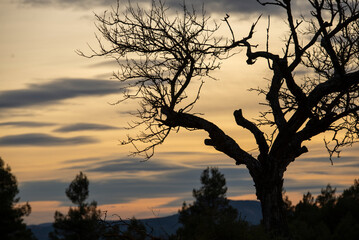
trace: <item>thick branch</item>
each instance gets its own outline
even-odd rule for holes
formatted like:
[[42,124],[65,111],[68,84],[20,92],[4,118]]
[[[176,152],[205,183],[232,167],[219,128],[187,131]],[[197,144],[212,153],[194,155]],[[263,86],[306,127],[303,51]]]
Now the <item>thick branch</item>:
[[205,142],[206,145],[213,146],[215,149],[224,153],[235,160],[237,165],[242,164],[246,165],[250,171],[252,175],[258,175],[260,170],[260,163],[253,157],[241,148],[232,138],[227,135],[217,126],[211,122],[202,118],[195,116],[191,114],[172,111],[168,108],[164,107],[161,110],[163,114],[167,116],[166,120],[162,121],[162,123],[170,127],[183,127],[193,129],[201,130],[205,130],[209,135],[210,139],[206,139]]
[[281,131],[286,128],[287,122],[285,118],[281,107],[279,101],[279,92],[282,86],[282,75],[280,74],[281,70],[278,70],[279,67],[277,62],[274,62],[273,66],[274,74],[272,78],[272,80],[270,88],[267,94],[266,93],[266,98],[269,102],[272,109],[275,122],[278,127],[279,131]]
[[242,111],[241,109],[234,111],[234,116],[237,124],[250,131],[254,136],[256,140],[257,145],[258,145],[261,157],[258,157],[259,160],[263,159],[268,154],[269,148],[263,133],[255,124],[243,117]]

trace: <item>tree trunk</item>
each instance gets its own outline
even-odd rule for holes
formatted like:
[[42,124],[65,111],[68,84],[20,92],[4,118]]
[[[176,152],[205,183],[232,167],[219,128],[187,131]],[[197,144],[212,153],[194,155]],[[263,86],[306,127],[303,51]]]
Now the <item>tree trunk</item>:
[[277,176],[281,174],[278,174],[274,179],[268,177],[263,177],[258,181],[256,181],[256,191],[257,197],[261,203],[263,219],[263,224],[268,232],[274,239],[278,238],[285,239],[289,239],[289,234],[288,225],[284,203],[282,195],[283,181],[283,177]]

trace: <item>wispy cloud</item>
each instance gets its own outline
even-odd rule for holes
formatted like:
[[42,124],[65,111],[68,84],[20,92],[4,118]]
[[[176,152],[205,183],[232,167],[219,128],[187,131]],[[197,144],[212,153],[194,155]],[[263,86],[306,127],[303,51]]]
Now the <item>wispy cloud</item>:
[[[295,160],[298,162],[310,162],[317,163],[319,162],[331,164],[329,153],[327,157],[320,157],[306,158],[302,158]],[[356,156],[345,156],[343,157],[337,158],[333,157],[332,160],[334,165],[338,164],[339,163],[346,163],[351,162],[356,160]]]
[[63,79],[57,79],[46,83],[38,84],[29,84],[27,88],[15,90],[4,91],[0,92],[0,108],[11,108],[26,107],[36,105],[48,105],[56,103],[62,100],[84,96],[99,96],[121,92],[121,84],[117,81],[102,80],[82,79],[61,78]]
[[137,173],[141,171],[155,172],[164,173],[165,171],[184,170],[189,169],[186,166],[178,165],[171,161],[166,161],[159,159],[152,159],[149,161],[143,161],[143,159],[130,157],[125,157],[121,158],[115,158],[107,160],[99,158],[90,158],[70,160],[64,161],[63,164],[68,165],[72,165],[69,167],[65,167],[65,169],[72,169],[75,164],[81,170],[91,172],[112,173],[117,173],[121,176],[121,173]]
[[164,173],[164,171],[183,170],[187,169],[187,168],[173,164],[168,164],[156,159],[156,160],[147,161],[145,162],[141,161],[141,159],[128,159],[124,158],[126,159],[118,159],[102,162],[101,162],[100,166],[89,169],[89,171],[100,172],[127,172],[150,171],[156,171]]
[[83,136],[73,137],[69,138],[57,137],[46,134],[38,133],[28,133],[30,134],[11,135],[0,137],[0,145],[5,146],[56,146],[73,145],[77,145],[95,143],[99,141],[91,137]]
[[74,123],[76,124],[71,124],[63,126],[54,130],[56,132],[67,132],[86,131],[90,131],[88,130],[96,131],[111,130],[116,129],[120,129],[118,128],[113,126],[101,124],[87,123]]
[[45,122],[41,122],[25,121],[13,121],[11,122],[0,122],[0,126],[6,126],[23,127],[39,127],[52,126],[57,124]]

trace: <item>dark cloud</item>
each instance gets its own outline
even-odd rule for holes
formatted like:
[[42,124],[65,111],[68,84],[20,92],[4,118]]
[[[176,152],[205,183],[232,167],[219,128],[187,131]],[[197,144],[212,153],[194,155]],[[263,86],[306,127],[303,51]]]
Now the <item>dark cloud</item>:
[[[100,204],[107,204],[124,203],[141,198],[174,197],[179,198],[175,201],[162,206],[180,206],[184,200],[191,202],[193,200],[192,195],[192,188],[200,188],[200,175],[205,167],[198,167],[182,165],[178,165],[167,159],[154,159],[144,162],[137,158],[122,158],[106,160],[99,158],[89,158],[83,159],[68,160],[63,164],[71,164],[71,169],[75,171],[83,171],[88,177],[90,181],[90,194],[89,201],[95,200]],[[51,200],[66,201],[64,190],[68,185],[61,182],[51,181],[49,182],[26,182],[20,186],[20,195],[23,201],[41,201]],[[255,193],[254,184],[245,167],[225,166],[219,166],[219,171],[225,175],[228,188],[227,196],[228,197]],[[285,183],[285,189],[289,192],[293,191],[305,193],[306,191],[310,191],[314,194],[318,194],[327,183],[318,181],[313,185],[313,179],[302,180],[286,178]],[[90,177],[95,172],[108,174],[108,179],[98,179],[94,180]],[[333,187],[338,187],[338,192],[347,187],[342,185],[333,185]],[[146,172],[149,174],[142,174]]]
[[100,80],[80,79],[57,79],[50,82],[39,84],[29,84],[27,88],[15,90],[4,91],[0,92],[0,108],[9,108],[26,107],[36,105],[48,105],[56,103],[62,100],[84,96],[98,96],[121,92],[119,81]]
[[78,163],[92,162],[101,161],[101,158],[95,157],[92,157],[88,158],[84,158],[76,159],[66,160],[61,163],[67,164]]
[[[330,158],[328,153],[328,157],[322,157],[304,158],[300,158],[295,161],[298,162],[314,162],[312,163],[321,162],[326,162],[330,164],[331,164]],[[332,158],[333,164],[334,165],[342,163],[347,163],[352,161],[356,161],[357,157],[358,156],[347,156],[343,157],[337,158],[334,157]]]
[[99,158],[87,158],[89,159],[69,160],[63,163],[67,164],[71,164],[70,170],[73,166],[73,164],[77,164],[77,166],[84,171],[92,172],[113,173],[117,173],[119,176],[122,173],[137,173],[141,171],[147,171],[163,173],[166,171],[183,170],[187,169],[187,167],[181,166],[171,163],[171,161],[166,162],[162,160],[154,159],[147,161],[143,161],[143,159],[135,158],[121,158],[108,160],[104,160]]
[[[192,189],[200,187],[200,175],[205,167],[198,167],[177,165],[169,160],[152,159],[149,161],[144,162],[139,159],[133,158],[122,158],[95,162],[91,158],[88,163],[86,158],[85,162],[75,168],[90,174],[92,172],[111,173],[112,179],[108,179],[91,183],[93,198],[101,204],[107,204],[119,202],[127,202],[138,198],[173,197],[186,197],[191,200],[192,193]],[[226,177],[229,190],[229,195],[234,196],[250,193],[254,191],[253,182],[249,176],[247,168],[220,168],[220,170]],[[143,175],[143,172],[151,173],[147,177]],[[184,198],[180,198],[179,202],[183,202]],[[73,169],[73,165],[69,168]]]
[[101,124],[87,123],[78,123],[74,124],[66,125],[65,126],[58,128],[53,131],[58,132],[69,132],[82,131],[86,131],[90,130],[95,131],[100,131],[107,130],[118,129],[118,128],[113,126]]
[[42,122],[24,121],[14,121],[12,122],[2,122],[1,121],[0,126],[7,126],[24,127],[41,127],[57,125],[53,123]]
[[168,155],[172,156],[185,155],[199,155],[197,154],[206,155],[218,155],[217,153],[201,152],[185,151],[173,151],[169,152],[167,151],[164,151],[160,152],[156,155]]
[[331,174],[333,174],[332,176],[336,176],[330,171],[328,171],[325,173],[321,171],[312,171],[305,174],[321,175],[324,175],[329,176],[327,179],[309,179],[311,178],[305,179],[301,179],[299,180],[291,177],[287,177],[284,181],[284,187],[287,192],[293,191],[296,192],[303,193],[303,194],[309,191],[316,194],[320,192],[321,189],[325,188],[327,184],[331,184],[331,186],[337,188],[339,193],[341,190],[348,188],[348,185],[345,185],[338,183],[327,181],[328,178],[330,179]]
[[[279,7],[275,7],[271,6],[264,7],[254,0],[224,0],[220,1],[216,0],[209,0],[205,1],[201,0],[187,0],[186,2],[187,6],[192,6],[197,10],[202,8],[202,5],[204,5],[206,12],[211,13],[215,12],[224,14],[227,13],[240,13],[244,14],[261,13],[265,12],[268,13],[276,13],[281,10]],[[29,5],[37,7],[37,6],[69,8],[91,9],[97,7],[108,7],[115,6],[117,1],[115,0],[100,0],[102,1],[94,0],[22,0],[23,4]],[[168,0],[164,2],[172,9],[180,10],[182,8],[183,0]],[[152,0],[132,0],[131,2],[135,7],[135,4],[149,4]],[[121,5],[127,4],[127,0],[122,0],[124,1],[120,1]]]
[[11,135],[0,137],[0,145],[5,146],[56,146],[73,145],[77,145],[93,143],[99,142],[95,139],[90,137],[83,136],[67,138],[57,137],[52,136],[47,134],[35,133],[28,133],[30,134]]
[[75,8],[88,9],[99,6],[109,6],[114,5],[116,4],[116,0],[19,0],[21,1],[21,3],[32,6],[37,7],[54,7],[71,8]]
[[252,14],[260,14],[264,12],[270,13],[269,12],[271,9],[273,13],[278,11],[278,9],[274,8],[266,8],[258,3],[254,0],[225,0],[221,1],[211,0],[212,1],[207,1],[203,4],[205,4],[205,9],[210,12],[225,13],[231,13]]
[[[83,171],[88,177],[90,181],[90,200],[94,199],[100,204],[104,204],[125,203],[140,198],[174,197],[180,198],[171,204],[179,207],[184,200],[192,201],[192,188],[200,188],[200,176],[204,168],[188,166],[178,165],[168,160],[158,159],[154,159],[144,162],[137,158],[123,158],[107,160],[103,160],[96,158],[67,160],[64,164],[73,164],[68,169],[76,171]],[[21,185],[20,190],[21,196],[24,201],[39,201],[54,200],[65,201],[63,196],[58,193],[54,193],[54,189],[64,195],[64,190],[67,186],[60,182],[52,181],[48,182],[40,182],[28,182]],[[228,196],[236,196],[240,194],[246,194],[254,192],[253,183],[249,176],[248,171],[244,168],[220,168],[220,171],[225,174],[227,180],[228,192]],[[92,180],[91,176],[94,172],[109,173],[111,177],[99,180]],[[46,193],[47,189],[51,189],[49,192],[49,197]],[[145,172],[149,174],[142,174]]]
[[130,162],[126,162],[120,161],[122,162],[106,163],[101,163],[101,166],[90,169],[88,169],[88,171],[97,172],[108,172],[106,173],[113,172],[127,172],[127,173],[143,171],[159,171],[172,170],[176,168],[169,166],[164,166],[160,164],[150,164],[140,163]]
[[20,182],[20,186],[19,186],[21,201],[57,201],[66,202],[67,200],[65,193],[65,189],[68,187],[69,183],[53,180],[48,181],[38,181],[24,182]]
[[352,168],[359,168],[359,163],[351,163],[353,164],[348,164],[342,165],[339,167]]

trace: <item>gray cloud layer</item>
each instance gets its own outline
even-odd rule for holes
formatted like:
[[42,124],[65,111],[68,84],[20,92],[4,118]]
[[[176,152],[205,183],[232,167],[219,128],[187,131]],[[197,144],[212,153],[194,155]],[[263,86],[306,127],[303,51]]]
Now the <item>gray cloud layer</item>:
[[5,146],[56,146],[73,145],[77,145],[93,143],[99,142],[97,140],[91,137],[81,136],[77,137],[65,138],[52,136],[47,134],[37,133],[28,133],[30,134],[11,135],[0,137],[0,145]]
[[[201,173],[206,166],[187,166],[175,164],[169,160],[159,159],[153,159],[144,162],[137,158],[121,158],[106,160],[96,159],[67,160],[64,165],[71,164],[67,169],[76,169],[76,171],[82,171],[91,175],[92,172],[110,174],[113,178],[91,183],[91,196],[101,204],[108,204],[122,202],[127,202],[137,198],[174,197],[184,197],[174,203],[179,207],[187,195],[187,200],[191,198],[191,192],[194,187],[198,187],[200,184],[199,178]],[[244,168],[225,168],[223,167],[219,170],[226,175],[228,188],[231,188],[231,194],[237,195],[241,193],[247,194],[253,187],[253,183],[249,176],[248,171]],[[143,172],[147,172],[149,176],[143,176]]]
[[[183,201],[192,199],[191,193],[193,188],[198,188],[200,185],[200,175],[203,170],[202,168],[180,168],[175,166],[173,170],[168,170],[168,167],[163,167],[163,170],[157,170],[158,175],[155,177],[146,177],[139,175],[135,178],[124,178],[116,179],[115,176],[120,177],[129,170],[123,169],[123,171],[111,172],[114,178],[98,181],[92,181],[90,171],[85,171],[89,177],[90,183],[90,200],[94,199],[100,204],[104,204],[125,203],[135,199],[142,198],[171,197],[179,197],[180,199],[175,203],[179,208]],[[61,182],[53,181],[46,182],[42,181],[37,181],[33,182],[25,182],[20,187],[20,196],[23,201],[36,201],[57,200],[65,202],[64,195],[64,189],[70,184],[65,185]],[[230,193],[234,195],[240,193],[247,193],[252,191],[252,182],[245,173],[247,170],[236,169],[235,173],[236,177],[234,179],[233,172],[228,172],[227,169],[220,169],[225,175],[227,180]],[[148,168],[144,166],[141,169],[139,165],[131,170],[136,170],[149,171],[161,168],[159,164],[152,168],[149,163]],[[76,170],[81,171],[84,169],[77,169]]]
[[11,108],[24,107],[36,105],[48,105],[56,103],[59,101],[72,98],[84,96],[98,96],[120,92],[120,84],[118,81],[100,80],[78,79],[57,79],[50,82],[39,84],[29,84],[27,88],[15,90],[4,91],[0,92],[0,108]]
[[85,123],[75,123],[77,124],[72,124],[61,127],[54,130],[56,132],[69,132],[82,131],[86,131],[90,130],[97,131],[108,130],[117,129],[119,128],[108,125],[103,124]]
[[[178,165],[168,159],[152,159],[146,162],[140,162],[140,159],[132,158],[121,158],[106,160],[99,158],[69,160],[63,163],[64,166],[69,165],[76,175],[76,171],[83,171],[89,177],[90,183],[90,200],[94,199],[100,204],[106,204],[125,203],[138,198],[177,197],[180,199],[168,204],[179,207],[184,200],[188,201],[192,201],[191,189],[200,187],[200,174],[206,166],[188,166]],[[20,185],[20,195],[23,201],[37,201],[56,200],[66,202],[64,190],[69,185],[59,181],[37,182],[26,182]],[[227,181],[228,191],[228,196],[237,196],[243,194],[250,194],[255,192],[254,184],[250,177],[246,168],[233,166],[219,166],[220,171],[225,175]],[[321,188],[325,187],[325,183],[318,181],[313,182],[313,179],[301,180],[286,178],[285,183],[287,192],[298,191],[304,193],[310,191],[315,194],[318,194]],[[111,174],[111,178],[99,180],[92,180],[91,175],[95,172],[99,173]],[[345,165],[355,161],[356,157],[343,158]],[[338,187],[338,192],[347,187],[342,185],[337,184],[332,187]],[[315,158],[307,161],[322,161],[322,158]],[[142,172],[147,172],[146,177]]]
[[6,126],[23,127],[39,127],[52,126],[56,124],[52,123],[42,122],[24,121],[15,121],[11,122],[2,122],[1,121],[0,126]]
[[[207,12],[211,13],[215,12],[224,14],[227,13],[234,13],[236,12],[244,14],[260,13],[267,12],[276,13],[281,9],[268,6],[270,7],[264,7],[254,0],[207,0],[208,1],[200,0],[187,0],[186,2],[187,6],[194,6],[197,11],[201,9],[203,4]],[[90,9],[96,7],[102,6],[109,8],[116,5],[116,0],[50,0],[22,0],[21,2],[28,5],[35,6],[57,7],[66,8],[73,8]],[[180,9],[182,4],[183,4],[183,0],[168,0],[163,2],[172,9]],[[134,6],[137,4],[150,3],[152,0],[132,0],[131,2]],[[127,4],[127,0],[121,0],[122,5]]]

